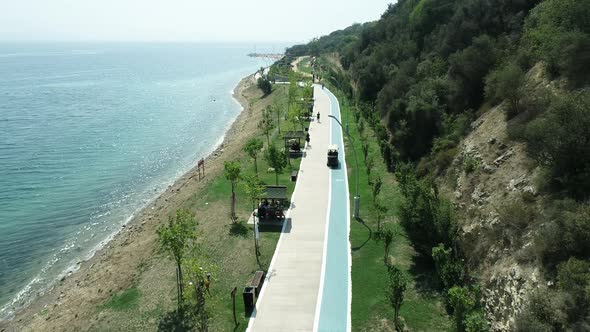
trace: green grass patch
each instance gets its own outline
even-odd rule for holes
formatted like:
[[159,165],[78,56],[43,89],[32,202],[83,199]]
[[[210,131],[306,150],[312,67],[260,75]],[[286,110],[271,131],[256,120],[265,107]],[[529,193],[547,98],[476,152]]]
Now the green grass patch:
[[370,180],[367,175],[365,162],[362,151],[362,142],[358,128],[348,103],[339,97],[343,124],[349,123],[349,134],[353,137],[360,170],[356,169],[351,140],[345,138],[345,143],[351,206],[355,191],[355,184],[357,173],[359,177],[359,194],[361,198],[359,215],[362,222],[351,220],[350,238],[352,253],[352,331],[379,330],[389,328],[393,330],[393,310],[386,297],[388,274],[384,261],[385,252],[383,241],[377,237],[377,221],[372,206],[372,183],[377,177],[381,177],[383,184],[378,200],[389,209],[381,224],[396,230],[389,256],[390,261],[409,275],[411,280],[405,293],[405,298],[400,314],[409,329],[418,331],[449,330],[451,326],[451,321],[445,310],[443,299],[436,281],[434,268],[429,261],[420,257],[414,250],[397,220],[398,211],[401,196],[393,175],[388,172],[380,154],[380,148],[370,126],[364,125],[363,135],[366,135],[369,148],[367,161],[373,157],[374,163]]
[[312,73],[313,69],[311,66],[310,59],[310,57],[305,57],[300,61],[298,65],[298,69],[302,72],[310,74]]
[[137,307],[141,294],[138,288],[134,287],[131,287],[118,294],[112,295],[110,299],[102,306],[102,309],[110,309],[116,311],[126,311],[134,309]]

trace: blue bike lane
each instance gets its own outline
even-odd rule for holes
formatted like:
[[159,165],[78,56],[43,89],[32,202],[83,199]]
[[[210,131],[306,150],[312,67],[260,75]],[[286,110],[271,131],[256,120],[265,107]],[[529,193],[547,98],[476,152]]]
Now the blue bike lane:
[[[329,208],[324,246],[324,254],[322,270],[322,275],[314,325],[314,331],[328,331],[343,332],[350,331],[351,285],[351,262],[349,236],[350,222],[350,209],[348,189],[348,184],[342,128],[336,121],[326,116],[323,121],[330,121],[330,143],[339,146],[339,167],[330,170],[330,185]],[[324,89],[330,100],[330,111],[332,116],[340,119],[340,113],[338,100],[329,90]]]

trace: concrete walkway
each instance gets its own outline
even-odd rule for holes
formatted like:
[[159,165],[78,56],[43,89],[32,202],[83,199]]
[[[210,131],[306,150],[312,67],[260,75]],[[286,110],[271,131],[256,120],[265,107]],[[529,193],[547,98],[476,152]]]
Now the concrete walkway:
[[326,116],[330,113],[331,103],[329,97],[320,87],[315,86],[314,94],[315,98],[314,115],[319,111],[321,115],[320,123],[315,121],[310,124],[310,132],[311,142],[302,161],[298,180],[292,198],[292,205],[286,216],[286,221],[269,269],[266,281],[261,291],[256,308],[249,322],[248,331],[313,331],[322,277],[322,266],[325,247],[325,234],[328,215],[330,188],[330,170],[326,165],[327,160],[326,152],[331,140],[330,119]]

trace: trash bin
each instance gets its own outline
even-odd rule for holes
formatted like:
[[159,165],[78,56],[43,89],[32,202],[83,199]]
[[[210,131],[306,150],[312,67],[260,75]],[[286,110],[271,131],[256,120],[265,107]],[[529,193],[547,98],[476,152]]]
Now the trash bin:
[[256,299],[255,287],[247,286],[248,287],[244,287],[243,293],[243,297],[245,309],[248,312],[253,310]]

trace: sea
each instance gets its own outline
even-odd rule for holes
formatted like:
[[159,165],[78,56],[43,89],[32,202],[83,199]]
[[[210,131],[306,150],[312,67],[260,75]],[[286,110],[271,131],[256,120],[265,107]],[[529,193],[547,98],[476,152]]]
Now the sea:
[[242,109],[230,94],[241,78],[271,64],[270,60],[248,57],[252,51],[281,53],[286,45],[268,44],[192,43],[0,43],[0,319],[8,319],[19,309],[43,293],[104,245],[125,223],[222,142],[224,134]]

